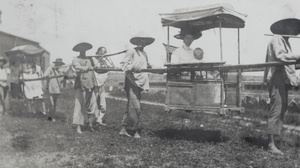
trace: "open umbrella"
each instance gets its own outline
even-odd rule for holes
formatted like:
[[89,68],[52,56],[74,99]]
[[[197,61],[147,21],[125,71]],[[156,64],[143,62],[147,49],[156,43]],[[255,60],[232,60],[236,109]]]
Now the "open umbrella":
[[42,55],[45,51],[45,49],[31,45],[20,45],[22,46],[17,46],[13,48],[9,51],[7,51],[5,52],[8,57],[13,56],[17,56],[19,53],[21,57],[22,55],[29,56],[42,56]]

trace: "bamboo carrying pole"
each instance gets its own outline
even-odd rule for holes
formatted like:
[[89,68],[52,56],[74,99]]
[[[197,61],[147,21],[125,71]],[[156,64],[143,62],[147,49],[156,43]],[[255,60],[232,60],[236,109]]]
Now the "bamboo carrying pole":
[[[195,67],[181,67],[180,70],[187,71],[200,71],[198,70],[205,71],[218,70],[226,72],[236,72],[236,70],[243,70],[243,72],[247,72],[260,71],[264,70],[264,68],[269,67],[274,67],[279,66],[296,64],[300,64],[300,62],[290,62],[286,63],[276,62],[266,62],[268,63],[250,64],[229,65],[224,65],[206,66],[202,66],[206,63],[202,63]],[[165,73],[168,71],[174,71],[179,70],[178,66],[181,64],[175,65],[177,64],[174,65],[169,67],[169,69],[162,68],[152,69],[143,69],[139,70],[142,72],[155,73]],[[45,77],[33,79],[20,79],[20,81],[28,81],[43,80],[47,79],[65,77],[65,75],[59,75],[61,76]],[[104,73],[110,71],[119,71],[119,72],[123,71],[122,69],[112,68],[96,68],[94,70],[99,71]],[[92,71],[94,71],[93,70],[89,70]],[[195,65],[197,64],[192,64]]]
[[107,54],[103,56],[96,55],[88,56],[86,57],[103,57],[104,58],[113,56],[127,52],[127,50],[125,50],[123,51],[111,54]]
[[[300,38],[300,36],[290,35],[279,35],[283,37],[296,38]],[[263,34],[266,36],[271,36],[278,35],[280,34]]]

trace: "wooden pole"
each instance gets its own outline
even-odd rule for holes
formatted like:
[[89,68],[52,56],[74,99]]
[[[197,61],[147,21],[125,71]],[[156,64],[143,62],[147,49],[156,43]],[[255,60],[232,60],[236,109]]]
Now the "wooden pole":
[[220,53],[221,61],[223,61],[223,55],[222,42],[222,24],[220,18],[219,20],[219,26],[220,40]]
[[[169,32],[170,34],[169,30],[169,26],[167,26],[167,39],[168,49],[170,45],[170,41]],[[167,51],[167,63],[170,63],[171,59],[170,57],[171,57],[169,53],[169,51]]]
[[238,64],[240,64],[240,30],[238,27]]
[[[226,97],[224,91],[225,91],[225,87],[224,85],[225,81],[224,74],[221,70],[220,72],[220,75],[222,79],[221,86],[221,111],[223,110]],[[222,41],[222,24],[219,16],[219,26],[220,42],[220,53],[221,61],[223,61],[223,56]]]
[[[237,90],[237,107],[241,107],[242,102],[241,101],[242,82],[242,78],[241,69],[238,69],[237,80],[237,87],[238,85]],[[238,64],[240,64],[240,30],[238,27]]]

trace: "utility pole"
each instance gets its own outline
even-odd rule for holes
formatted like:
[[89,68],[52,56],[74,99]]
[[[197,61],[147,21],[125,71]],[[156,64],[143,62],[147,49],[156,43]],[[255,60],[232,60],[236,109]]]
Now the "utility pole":
[[57,18],[58,20],[57,15],[57,6],[56,3],[54,8],[55,16],[55,31],[56,37],[58,40],[58,25]]

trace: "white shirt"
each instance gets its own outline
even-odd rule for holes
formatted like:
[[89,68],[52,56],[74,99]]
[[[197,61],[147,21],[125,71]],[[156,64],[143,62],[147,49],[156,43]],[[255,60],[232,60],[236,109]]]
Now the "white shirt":
[[171,63],[174,64],[191,63],[195,63],[200,62],[199,60],[195,59],[193,53],[193,49],[188,46],[184,44],[183,45],[183,46],[178,48],[174,51],[173,52],[171,58]]
[[[138,51],[135,49],[131,49],[127,51],[125,56],[121,63],[123,72],[124,71],[130,71],[134,68],[143,69],[147,69],[147,65],[148,61],[147,54],[143,51]],[[139,73],[133,72],[133,76],[135,77],[135,83],[140,87],[145,90],[148,90],[149,88],[149,82],[148,73],[142,72],[144,73]]]
[[[25,97],[29,99],[34,99],[32,98],[36,97],[42,98],[43,93],[43,89],[42,80],[35,80],[33,81],[25,81],[24,84],[24,91]],[[23,73],[23,78],[26,79],[37,79],[43,77],[43,74],[40,66],[38,65],[36,65],[36,71],[34,74],[31,68],[29,72],[30,73]]]
[[[105,86],[103,85],[107,82],[108,78],[108,72],[104,73],[98,73],[94,71],[97,84],[97,86]],[[95,58],[94,57],[92,58],[95,65],[95,67],[101,67],[100,61],[99,61]]]
[[7,86],[7,82],[8,76],[10,73],[8,68],[0,68],[0,85],[4,87]]

